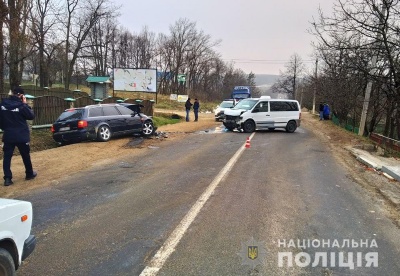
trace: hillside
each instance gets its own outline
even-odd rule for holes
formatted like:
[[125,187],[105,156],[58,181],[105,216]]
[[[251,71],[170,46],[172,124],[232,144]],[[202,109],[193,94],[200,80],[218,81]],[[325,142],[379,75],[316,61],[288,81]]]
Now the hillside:
[[255,81],[257,86],[265,86],[269,85],[269,86],[273,84],[278,80],[280,76],[279,75],[261,74],[255,74]]
[[255,77],[256,84],[258,88],[261,91],[261,95],[267,95],[273,97],[271,98],[276,98],[277,96],[277,94],[272,93],[271,90],[270,91],[272,85],[278,80],[280,76],[278,75],[260,74],[256,74],[256,79]]

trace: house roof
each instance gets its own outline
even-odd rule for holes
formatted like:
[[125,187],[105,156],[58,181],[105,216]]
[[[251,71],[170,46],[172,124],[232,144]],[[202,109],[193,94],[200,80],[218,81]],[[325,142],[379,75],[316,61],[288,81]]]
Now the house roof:
[[111,83],[110,78],[109,76],[89,76],[86,80],[87,82],[96,83]]

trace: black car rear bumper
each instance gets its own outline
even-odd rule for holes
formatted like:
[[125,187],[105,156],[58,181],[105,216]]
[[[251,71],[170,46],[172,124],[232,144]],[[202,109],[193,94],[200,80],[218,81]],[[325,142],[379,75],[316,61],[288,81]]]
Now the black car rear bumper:
[[64,132],[58,132],[53,134],[53,138],[56,142],[61,143],[71,143],[84,141],[94,139],[97,137],[91,137],[86,129],[81,129],[83,130],[79,130]]

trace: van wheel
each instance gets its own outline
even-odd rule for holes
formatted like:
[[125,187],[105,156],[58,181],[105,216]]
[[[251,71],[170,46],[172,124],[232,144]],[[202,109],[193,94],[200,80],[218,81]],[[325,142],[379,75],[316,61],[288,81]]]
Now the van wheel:
[[12,257],[8,251],[2,248],[0,248],[0,275],[14,276],[15,275],[15,266],[14,261]]
[[101,125],[98,129],[97,136],[98,140],[104,142],[109,141],[111,138],[111,132],[110,128],[106,125]]
[[297,129],[297,125],[295,121],[290,121],[287,123],[286,130],[287,132],[292,133]]
[[243,128],[244,132],[249,133],[251,133],[255,131],[255,123],[253,121],[249,120],[247,121],[243,124]]

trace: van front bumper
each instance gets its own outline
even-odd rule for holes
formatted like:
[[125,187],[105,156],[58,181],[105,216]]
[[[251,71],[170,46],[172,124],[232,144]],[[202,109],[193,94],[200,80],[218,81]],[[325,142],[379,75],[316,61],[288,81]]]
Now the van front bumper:
[[229,129],[241,128],[240,119],[238,118],[229,118],[228,116],[226,117],[225,118],[223,122],[224,126]]

